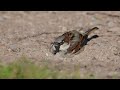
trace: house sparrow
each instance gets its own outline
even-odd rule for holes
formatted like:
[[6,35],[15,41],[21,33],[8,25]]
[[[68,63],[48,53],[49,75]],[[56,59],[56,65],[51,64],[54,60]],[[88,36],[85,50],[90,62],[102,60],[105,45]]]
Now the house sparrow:
[[80,50],[84,45],[86,40],[87,40],[88,35],[93,31],[98,29],[98,27],[94,27],[94,28],[88,30],[84,32],[80,32],[75,30],[69,31],[60,36],[56,38],[55,39],[53,43],[51,43],[52,45],[51,50],[54,55],[59,52],[62,51],[64,51],[66,55],[68,53],[73,53],[74,54]]

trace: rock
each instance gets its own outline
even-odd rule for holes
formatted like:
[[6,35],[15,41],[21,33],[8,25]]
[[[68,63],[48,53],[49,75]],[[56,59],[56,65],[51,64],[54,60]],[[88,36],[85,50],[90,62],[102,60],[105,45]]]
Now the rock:
[[20,52],[20,48],[15,45],[10,45],[8,49],[8,51],[16,52]]

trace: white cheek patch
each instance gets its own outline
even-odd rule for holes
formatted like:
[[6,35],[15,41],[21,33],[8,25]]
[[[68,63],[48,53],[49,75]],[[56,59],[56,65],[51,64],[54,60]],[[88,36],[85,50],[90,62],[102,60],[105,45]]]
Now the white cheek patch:
[[52,43],[50,47],[51,47],[51,49],[55,50],[54,44]]
[[55,50],[57,49],[53,46],[55,45],[52,46],[53,50]]
[[52,53],[56,50],[53,44],[51,44],[50,48],[50,52],[52,52]]
[[59,46],[54,45],[53,43],[51,47],[51,48],[53,52],[57,50],[56,46],[57,47]]

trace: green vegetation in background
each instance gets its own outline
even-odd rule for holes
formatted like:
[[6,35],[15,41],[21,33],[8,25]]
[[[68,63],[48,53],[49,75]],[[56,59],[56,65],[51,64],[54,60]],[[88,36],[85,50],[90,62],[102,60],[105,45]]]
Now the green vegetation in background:
[[[50,69],[46,66],[38,66],[31,62],[30,61],[30,60],[24,57],[23,57],[18,60],[16,60],[16,62],[6,65],[4,65],[0,64],[0,78],[3,79],[79,79],[80,77],[80,71],[76,70],[75,72],[69,72],[62,70],[64,71],[60,71],[53,69],[55,70]],[[91,77],[86,77],[89,78],[94,78],[93,76]]]

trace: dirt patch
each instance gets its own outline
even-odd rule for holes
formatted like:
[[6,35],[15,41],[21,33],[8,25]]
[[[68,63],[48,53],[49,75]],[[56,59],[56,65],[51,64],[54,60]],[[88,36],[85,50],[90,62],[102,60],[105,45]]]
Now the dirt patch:
[[[116,78],[119,77],[120,73],[120,13],[119,11],[113,12],[115,11],[100,11],[102,12],[94,11],[89,11],[91,12],[83,11],[64,11],[59,12],[55,11],[37,11],[30,12],[18,11],[1,11],[0,14],[0,60],[3,62],[7,63],[15,60],[23,55],[25,55],[38,64],[43,64],[47,63],[50,67],[52,65],[56,68],[62,70],[70,70],[74,72],[76,67],[80,70],[81,73],[91,73],[97,77],[98,78],[110,78],[116,74]],[[86,29],[92,26],[98,26],[99,30],[93,33],[88,37],[90,38],[94,36],[94,35],[98,35],[98,37],[90,40],[85,47],[84,51],[79,54],[74,56],[70,58],[64,58],[57,55],[56,56],[52,55],[49,51],[50,44],[56,36],[62,34],[66,31],[72,30],[73,29],[77,27],[78,28],[82,28]]]

